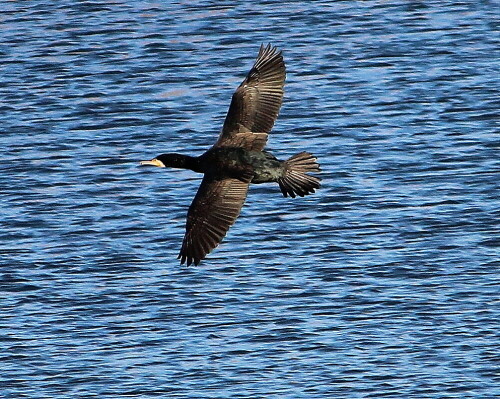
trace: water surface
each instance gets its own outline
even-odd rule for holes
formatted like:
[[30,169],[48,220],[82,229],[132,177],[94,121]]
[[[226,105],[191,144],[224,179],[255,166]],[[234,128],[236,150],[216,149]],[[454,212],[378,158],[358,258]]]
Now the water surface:
[[[246,2],[79,2],[71,5],[43,1],[5,2],[1,5],[0,144],[0,192],[1,383],[4,398],[257,398],[492,398],[500,396],[499,205],[500,147],[498,119],[498,2],[482,1]],[[169,150],[198,155],[215,142],[233,92],[251,66],[261,43],[271,42],[283,49],[288,72],[284,104],[268,145],[281,160],[306,149],[319,157],[324,185],[313,197],[284,199],[275,185],[252,187],[242,214],[224,241],[199,267],[180,267],[176,258],[183,235],[186,211],[201,179],[190,171],[139,168],[138,162]]]

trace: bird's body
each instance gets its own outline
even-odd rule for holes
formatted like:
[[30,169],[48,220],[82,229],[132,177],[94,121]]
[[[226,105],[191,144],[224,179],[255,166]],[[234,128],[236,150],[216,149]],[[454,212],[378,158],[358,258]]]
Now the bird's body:
[[228,177],[232,177],[255,184],[271,182],[277,182],[279,178],[283,176],[284,170],[283,161],[279,161],[275,156],[266,151],[251,151],[238,147],[213,147],[198,157],[191,157],[178,154],[166,154],[157,158],[167,167],[181,168],[188,169],[200,173],[207,173],[221,178]]
[[180,154],[162,154],[150,161],[140,162],[146,165],[189,169],[205,175],[201,185],[189,209],[186,226],[186,232],[179,256],[181,263],[197,264],[214,248],[218,245],[238,216],[247,194],[249,183],[257,184],[272,182],[278,183],[284,196],[303,196],[314,192],[319,186],[319,178],[307,173],[320,171],[315,157],[307,152],[301,152],[284,161],[279,160],[271,153],[263,150],[267,141],[267,137],[277,117],[282,101],[285,76],[285,67],[281,53],[269,45],[265,47],[261,46],[257,60],[245,79],[235,92],[219,138],[214,146],[198,157],[194,157]]

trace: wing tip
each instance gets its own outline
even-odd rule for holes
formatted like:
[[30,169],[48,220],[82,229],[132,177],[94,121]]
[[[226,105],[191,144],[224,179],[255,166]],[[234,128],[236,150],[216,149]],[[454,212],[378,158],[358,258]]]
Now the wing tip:
[[181,250],[181,251],[178,256],[177,259],[180,259],[180,265],[182,265],[186,264],[187,267],[191,266],[193,264],[196,266],[198,266],[202,259],[199,259],[186,254]]
[[278,48],[278,47],[268,42],[266,46],[262,41],[259,51],[258,55],[258,59],[263,58],[270,58],[275,56],[277,57],[281,57],[283,52],[284,51]]

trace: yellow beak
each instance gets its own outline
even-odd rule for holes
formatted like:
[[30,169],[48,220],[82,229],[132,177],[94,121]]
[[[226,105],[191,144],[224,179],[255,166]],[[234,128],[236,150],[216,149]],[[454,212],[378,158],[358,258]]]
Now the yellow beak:
[[140,164],[143,165],[150,165],[160,167],[164,167],[166,166],[162,162],[155,158],[149,161],[141,161]]

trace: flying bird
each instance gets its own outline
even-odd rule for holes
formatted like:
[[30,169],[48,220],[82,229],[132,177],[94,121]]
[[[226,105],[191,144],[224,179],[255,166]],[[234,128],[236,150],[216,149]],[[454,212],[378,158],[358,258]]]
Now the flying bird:
[[269,44],[265,46],[261,45],[256,61],[246,77],[234,93],[222,130],[215,144],[202,155],[195,157],[173,153],[162,154],[149,161],[141,161],[141,165],[190,169],[195,172],[203,173],[204,177],[187,214],[186,231],[178,258],[183,263],[198,265],[222,240],[239,215],[246,198],[250,182],[256,184],[271,182],[277,182],[284,197],[304,196],[315,192],[320,186],[320,178],[309,173],[321,172],[316,157],[307,152],[301,152],[284,161],[279,160],[272,154],[264,150],[268,136],[277,118],[283,99],[286,72],[282,52]]

